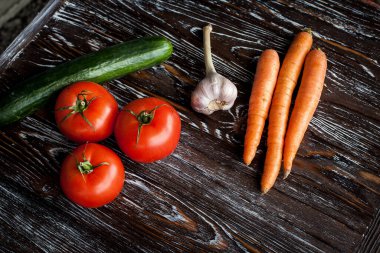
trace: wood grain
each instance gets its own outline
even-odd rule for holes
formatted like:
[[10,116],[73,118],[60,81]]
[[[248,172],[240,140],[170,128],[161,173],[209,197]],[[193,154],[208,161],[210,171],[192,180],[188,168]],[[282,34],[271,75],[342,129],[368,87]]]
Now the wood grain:
[[[380,88],[379,84],[380,74],[380,14],[378,9],[358,1],[191,1],[116,1],[65,0],[51,1],[36,19],[0,57],[0,95],[21,80],[84,54],[137,37],[148,35],[163,35],[172,41],[175,49],[173,56],[164,64],[105,84],[121,106],[137,98],[154,96],[166,99],[175,106],[180,114],[183,125],[180,144],[170,157],[152,164],[144,165],[133,162],[123,155],[112,137],[101,143],[120,154],[126,170],[125,186],[122,193],[113,203],[98,209],[85,209],[77,206],[66,199],[58,186],[60,163],[76,145],[68,141],[58,132],[52,112],[54,97],[48,106],[22,121],[0,130],[0,252],[264,252],[378,252],[379,248],[380,165]],[[265,136],[251,166],[244,166],[241,158],[252,78],[259,54],[266,48],[274,48],[283,57],[295,33],[306,27],[313,28],[314,46],[322,48],[328,56],[328,70],[325,87],[320,103],[295,160],[293,172],[287,180],[278,180],[269,194],[262,196],[258,188],[265,155]],[[229,111],[215,113],[208,117],[194,112],[190,107],[190,94],[204,75],[201,27],[211,22],[214,29],[212,36],[213,51],[216,70],[237,84],[239,92],[235,106]]]

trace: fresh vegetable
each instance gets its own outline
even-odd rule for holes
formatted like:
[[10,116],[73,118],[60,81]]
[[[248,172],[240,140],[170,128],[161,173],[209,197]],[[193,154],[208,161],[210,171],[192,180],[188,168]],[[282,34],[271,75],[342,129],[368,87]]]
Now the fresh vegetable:
[[58,127],[63,134],[69,139],[79,143],[88,141],[93,142],[101,141],[111,135],[118,112],[118,106],[116,101],[112,95],[104,88],[98,84],[92,82],[82,81],[73,84],[65,88],[60,94],[57,99],[55,107],[55,117]]
[[261,190],[264,194],[272,187],[278,175],[281,166],[284,141],[292,95],[304,62],[306,55],[310,51],[312,44],[312,35],[308,32],[299,32],[291,44],[289,49],[281,66],[269,114],[269,120],[267,144],[267,152],[264,166],[264,170],[261,182]]
[[206,76],[198,85],[192,94],[191,100],[191,104],[192,108],[196,111],[204,114],[209,115],[218,110],[227,110],[232,107],[237,96],[237,89],[235,85],[229,80],[216,72],[212,61],[210,39],[210,34],[212,30],[212,26],[209,24],[203,28],[204,50],[204,55],[206,71]]
[[84,144],[75,149],[72,154],[67,156],[62,165],[60,176],[60,181],[62,189],[67,198],[81,206],[93,208],[102,206],[112,201],[118,196],[122,189],[125,177],[123,164],[118,156],[113,151],[106,147],[95,143],[91,143],[87,144]]
[[172,45],[165,37],[148,37],[134,40],[116,45],[91,54],[86,55],[58,66],[25,81],[18,85],[16,89],[9,90],[9,94],[0,99],[0,127],[16,121],[32,113],[45,103],[53,94],[67,85],[79,81],[85,80],[99,83],[120,77],[132,72],[150,67],[160,63],[170,57],[172,50]]
[[181,128],[181,122],[178,114],[174,108],[168,103],[162,100],[155,98],[142,98],[134,101],[126,105],[119,114],[115,126],[114,134],[119,147],[129,158],[135,161],[145,163],[153,162],[161,159],[172,153],[175,149],[179,141]]
[[249,107],[246,133],[245,138],[243,160],[248,166],[252,161],[256,153],[257,148],[259,144],[268,113],[276,83],[280,64],[279,57],[276,51],[271,49],[268,49],[263,52],[260,57],[257,66],[249,103]]
[[286,178],[290,173],[293,161],[304,135],[316,109],[323,89],[327,66],[327,59],[325,53],[320,50],[313,50],[307,54],[305,62],[301,84],[296,99],[294,108],[291,115],[285,139],[284,152],[284,178]]

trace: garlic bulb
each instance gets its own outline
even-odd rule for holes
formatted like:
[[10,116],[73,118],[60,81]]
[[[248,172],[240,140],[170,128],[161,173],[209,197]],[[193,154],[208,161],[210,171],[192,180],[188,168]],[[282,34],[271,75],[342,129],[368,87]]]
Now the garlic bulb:
[[235,85],[229,80],[216,72],[212,61],[210,39],[210,34],[212,30],[212,26],[209,24],[203,28],[204,58],[205,60],[206,76],[197,86],[195,90],[193,91],[191,99],[191,105],[194,110],[201,113],[208,115],[212,114],[214,111],[223,110],[227,110],[232,107],[237,96],[237,89]]

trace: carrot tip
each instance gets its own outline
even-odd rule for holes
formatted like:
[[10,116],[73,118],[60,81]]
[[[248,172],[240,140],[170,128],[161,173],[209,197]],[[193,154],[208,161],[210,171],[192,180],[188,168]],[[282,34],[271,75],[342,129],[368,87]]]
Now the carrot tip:
[[243,159],[244,164],[248,166],[250,165],[253,159],[249,159],[245,158],[246,159]]
[[261,188],[261,195],[263,195],[267,193],[270,189],[271,188]]
[[289,175],[291,171],[292,170],[286,170],[284,171],[284,175],[283,179],[286,179]]

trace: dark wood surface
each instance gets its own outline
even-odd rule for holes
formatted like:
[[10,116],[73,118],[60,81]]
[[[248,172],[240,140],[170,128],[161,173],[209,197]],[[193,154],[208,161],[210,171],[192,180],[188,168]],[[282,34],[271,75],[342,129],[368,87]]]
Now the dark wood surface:
[[[67,200],[58,185],[60,164],[76,145],[66,140],[58,131],[53,118],[53,98],[48,106],[20,122],[0,130],[0,252],[285,252],[379,252],[380,218],[380,84],[380,12],[376,3],[369,1],[184,1],[113,1],[67,0],[50,2],[34,21],[0,57],[0,95],[21,80],[84,54],[137,37],[156,34],[165,36],[171,40],[175,49],[173,56],[164,64],[105,84],[122,106],[134,99],[149,96],[162,97],[171,102],[179,112],[183,125],[180,143],[172,156],[153,164],[143,165],[131,161],[120,152],[113,137],[101,142],[121,155],[126,171],[126,181],[122,193],[114,202],[99,209],[84,209]],[[293,171],[287,180],[278,179],[273,189],[266,195],[261,195],[258,188],[265,154],[266,130],[253,165],[245,166],[241,160],[249,94],[258,56],[265,48],[274,48],[283,57],[294,35],[307,26],[314,31],[314,46],[323,49],[328,57],[328,70],[323,95],[296,158]],[[235,83],[240,91],[235,106],[229,111],[216,113],[208,117],[194,112],[190,107],[190,94],[204,74],[201,27],[208,23],[213,23],[212,44],[216,69]]]

